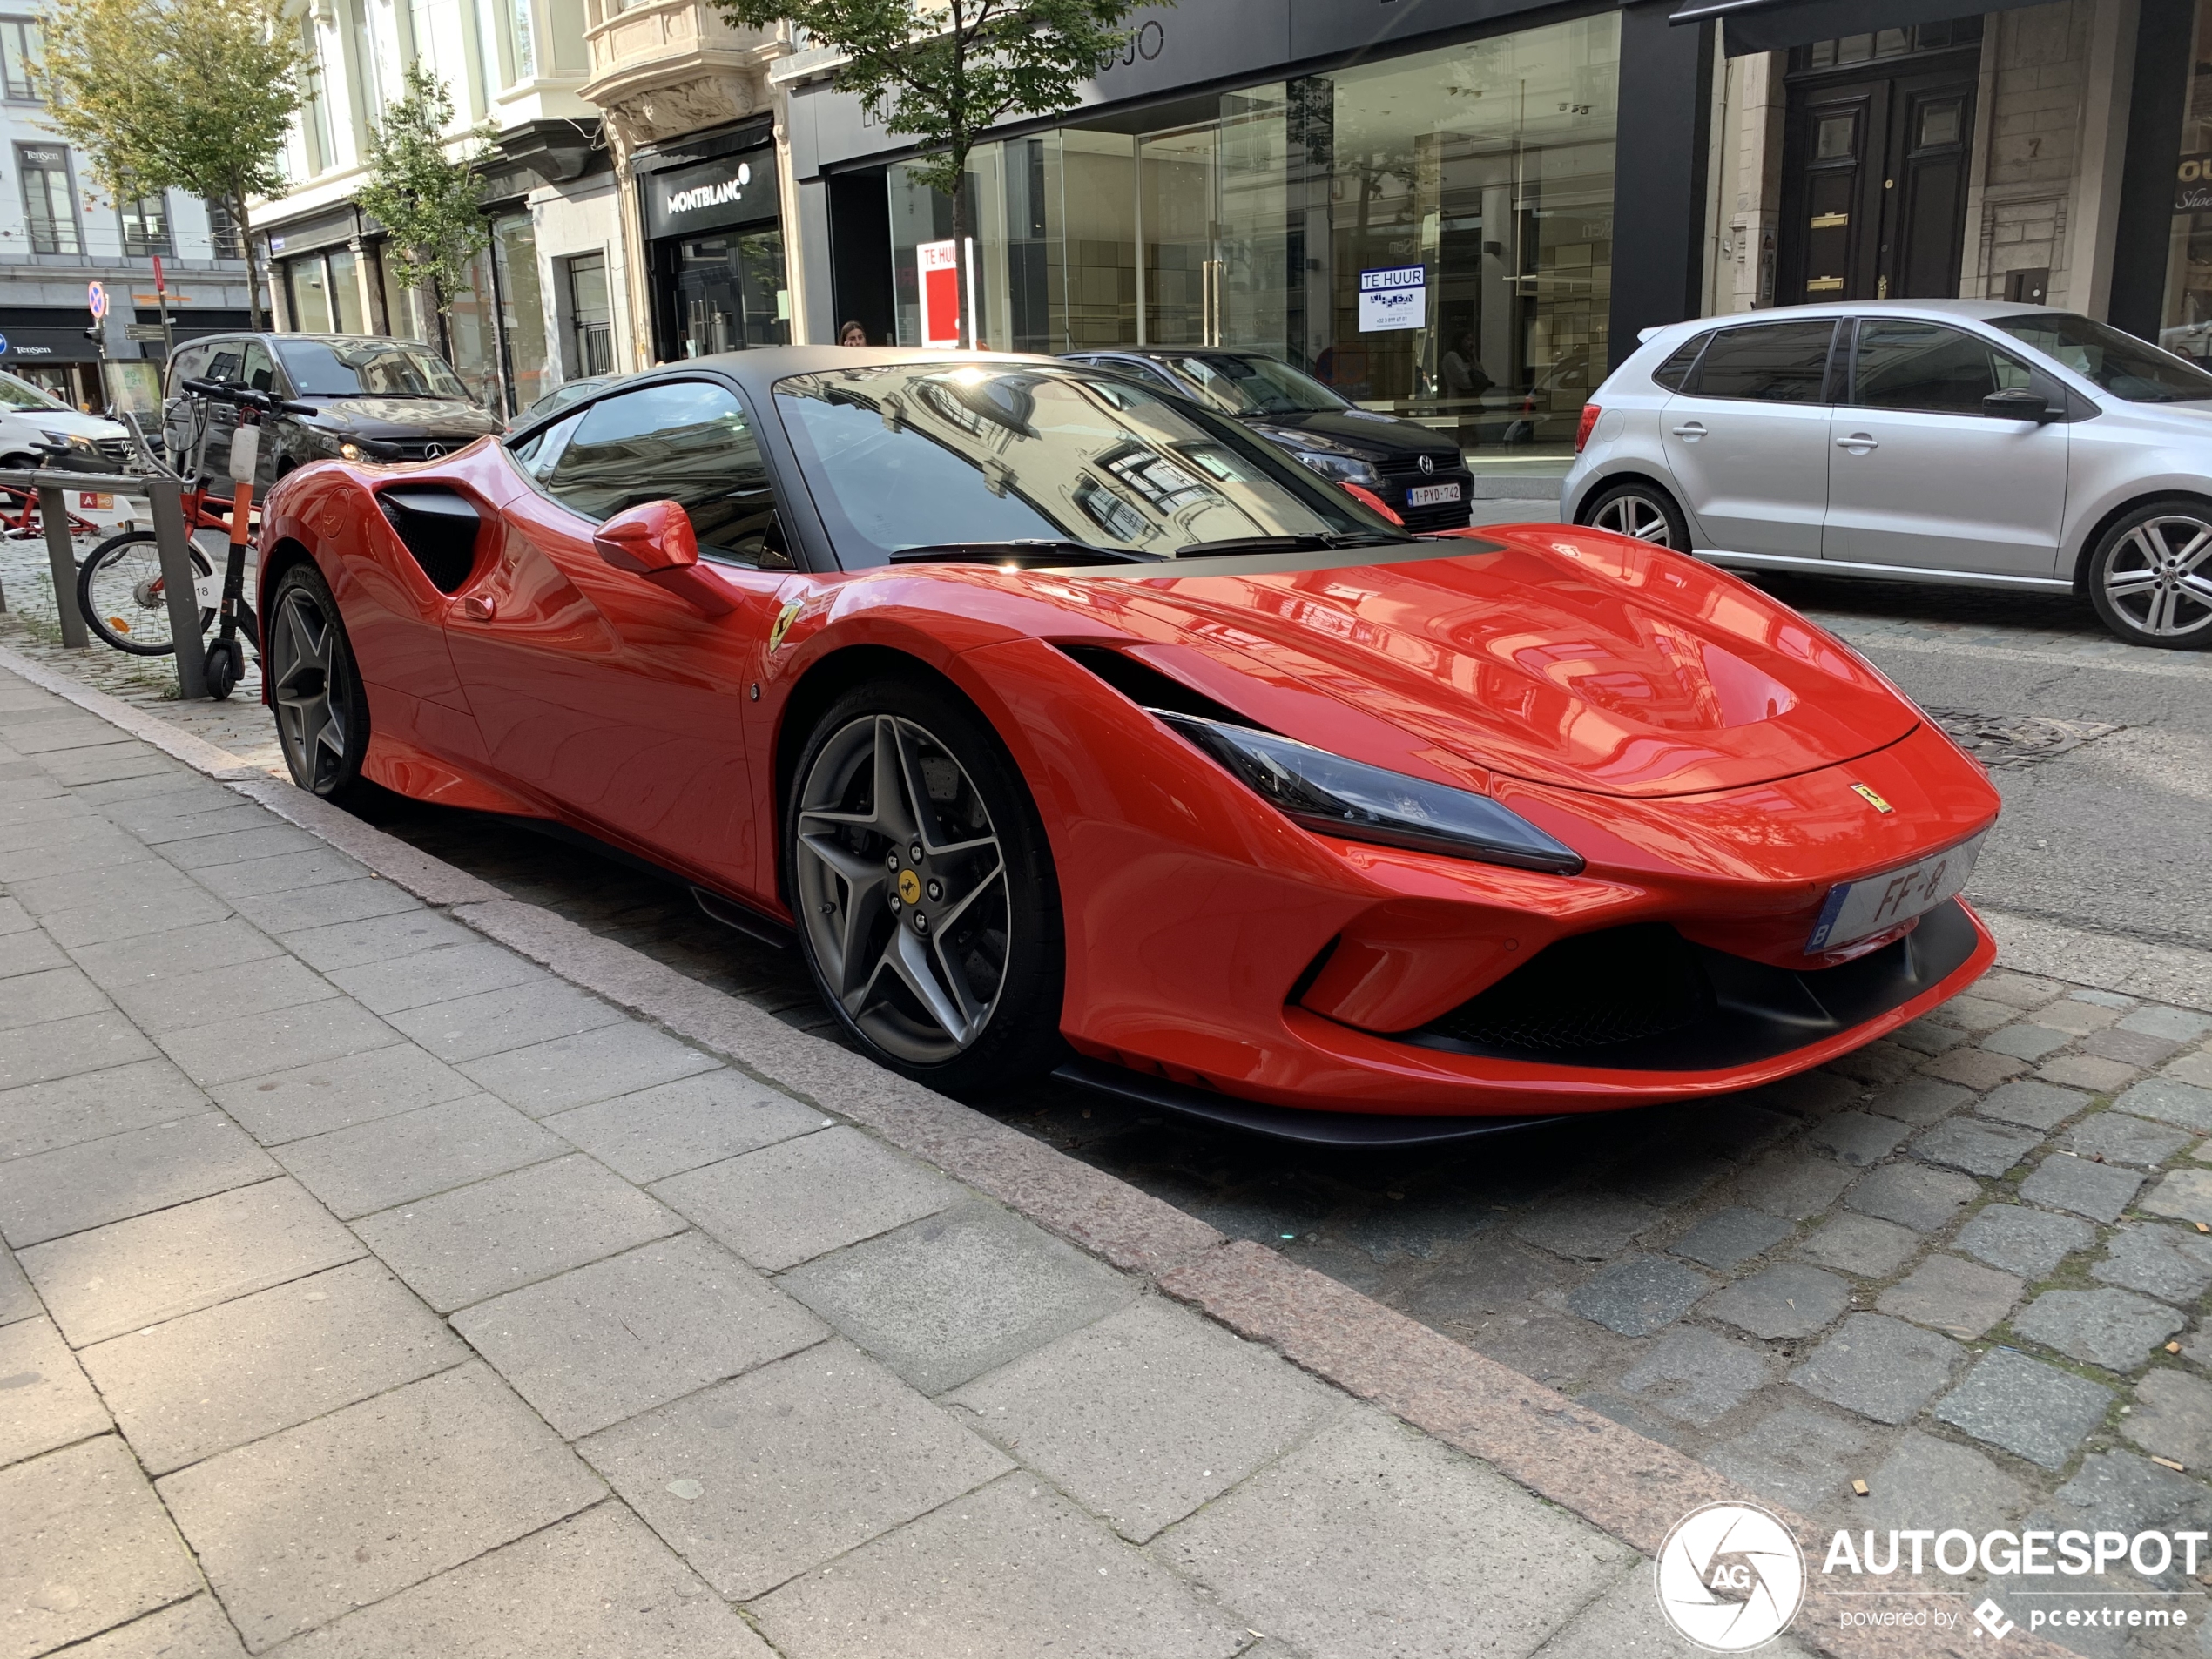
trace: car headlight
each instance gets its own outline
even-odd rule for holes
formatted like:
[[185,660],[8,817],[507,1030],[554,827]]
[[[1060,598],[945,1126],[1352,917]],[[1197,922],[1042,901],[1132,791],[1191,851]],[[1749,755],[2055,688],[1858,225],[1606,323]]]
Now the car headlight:
[[1515,867],[1565,874],[1580,873],[1585,861],[1569,847],[1489,798],[1361,763],[1269,732],[1156,708],[1147,711],[1183,735],[1281,812],[1305,827],[1346,839],[1404,846]]
[[1372,456],[1326,437],[1285,428],[1262,426],[1253,428],[1260,435],[1291,452],[1294,457],[1312,470],[1332,482],[1352,482],[1374,490],[1381,486],[1380,472]]
[[91,439],[80,435],[46,430],[43,435],[50,443],[71,448],[84,454],[97,455],[98,452],[97,444]]
[[359,462],[364,458],[364,452],[359,444],[349,441],[341,442],[338,446],[338,453],[341,458],[348,462]]

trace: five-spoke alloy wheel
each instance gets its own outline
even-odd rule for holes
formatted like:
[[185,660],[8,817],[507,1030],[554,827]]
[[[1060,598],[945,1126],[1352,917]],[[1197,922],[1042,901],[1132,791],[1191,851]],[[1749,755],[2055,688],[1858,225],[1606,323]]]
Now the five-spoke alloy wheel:
[[318,569],[304,562],[285,571],[270,607],[263,637],[264,663],[281,748],[296,785],[327,799],[343,797],[357,781],[368,740],[368,705],[334,600]]
[[1583,507],[1579,522],[1589,527],[1603,529],[1686,553],[1691,550],[1688,523],[1677,503],[1666,492],[1656,486],[1636,480],[1616,484],[1600,491]]
[[2212,645],[2212,505],[2179,496],[2149,502],[2126,514],[2100,538],[2087,572],[2088,594],[2101,619],[2114,634],[2133,644],[2175,649],[2202,649]]
[[824,996],[841,1022],[880,1061],[951,1091],[990,1087],[1039,1068],[1056,1042],[1062,958],[1057,894],[1041,824],[1010,761],[982,721],[949,692],[920,682],[887,681],[848,692],[819,723],[797,769],[787,819],[786,867],[806,954]]

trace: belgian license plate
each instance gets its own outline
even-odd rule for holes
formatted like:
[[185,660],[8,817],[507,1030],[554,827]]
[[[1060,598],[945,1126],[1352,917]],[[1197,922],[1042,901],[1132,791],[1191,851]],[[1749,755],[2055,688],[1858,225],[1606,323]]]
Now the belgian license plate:
[[1409,507],[1422,507],[1456,502],[1461,499],[1461,486],[1456,482],[1409,487],[1407,498]]
[[1984,836],[1979,836],[1901,868],[1831,888],[1804,950],[1808,955],[1836,950],[1919,916],[1954,897],[1970,880]]

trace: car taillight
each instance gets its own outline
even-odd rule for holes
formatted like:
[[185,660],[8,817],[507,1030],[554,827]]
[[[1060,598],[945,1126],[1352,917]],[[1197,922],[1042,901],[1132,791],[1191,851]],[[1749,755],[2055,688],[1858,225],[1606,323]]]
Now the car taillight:
[[1575,440],[1575,451],[1579,455],[1584,448],[1602,414],[1600,407],[1593,402],[1584,404],[1581,413]]

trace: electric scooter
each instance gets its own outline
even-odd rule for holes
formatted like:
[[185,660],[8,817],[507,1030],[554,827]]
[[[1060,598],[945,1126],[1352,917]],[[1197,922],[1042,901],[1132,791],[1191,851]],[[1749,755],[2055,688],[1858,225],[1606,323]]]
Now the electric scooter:
[[260,645],[258,618],[243,592],[259,448],[260,423],[265,415],[280,412],[314,416],[320,409],[233,383],[188,379],[180,383],[186,392],[230,404],[239,411],[228,459],[233,489],[227,555],[219,603],[216,637],[205,651],[205,677],[210,698],[226,699],[244,675],[244,646],[239,630],[241,610],[258,649]]

